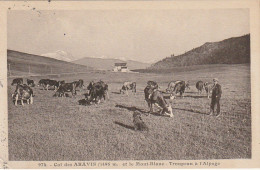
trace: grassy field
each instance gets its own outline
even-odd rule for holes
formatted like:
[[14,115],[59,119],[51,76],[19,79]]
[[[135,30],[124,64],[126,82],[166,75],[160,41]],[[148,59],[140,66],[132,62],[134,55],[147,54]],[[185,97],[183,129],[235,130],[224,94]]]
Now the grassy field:
[[[210,69],[200,69],[193,71],[170,74],[126,73],[93,73],[64,77],[54,78],[70,82],[74,80],[83,79],[86,87],[91,80],[103,80],[109,84],[110,100],[97,105],[83,106],[78,104],[79,100],[84,98],[82,90],[76,97],[57,98],[53,97],[54,91],[45,91],[38,87],[33,88],[35,95],[34,104],[15,107],[11,99],[11,94],[15,88],[9,78],[8,97],[8,119],[9,161],[55,161],[96,160],[178,160],[201,159],[251,159],[251,101],[250,78],[250,65],[230,65],[224,67],[214,66]],[[135,110],[139,110],[143,113],[149,110],[144,98],[143,90],[148,80],[153,80],[159,83],[161,90],[165,90],[169,81],[176,80],[189,80],[192,88],[186,92],[184,98],[177,98],[172,101],[166,99],[173,106],[174,118],[165,117],[155,113],[148,116],[142,115],[143,119],[149,128],[149,131],[133,131],[132,115]],[[214,77],[218,78],[222,86],[223,94],[221,100],[221,115],[217,117],[208,115],[210,100],[206,97],[206,93],[199,95],[194,85],[198,80],[211,81]],[[124,81],[137,81],[137,94],[128,96],[118,93]],[[40,77],[33,79],[38,82]]]

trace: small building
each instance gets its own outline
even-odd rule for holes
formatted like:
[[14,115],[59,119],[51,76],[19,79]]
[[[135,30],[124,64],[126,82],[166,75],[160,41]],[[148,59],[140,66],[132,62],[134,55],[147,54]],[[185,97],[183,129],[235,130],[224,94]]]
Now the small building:
[[127,67],[127,63],[116,63],[115,62],[113,71],[116,72],[128,72],[129,71]]

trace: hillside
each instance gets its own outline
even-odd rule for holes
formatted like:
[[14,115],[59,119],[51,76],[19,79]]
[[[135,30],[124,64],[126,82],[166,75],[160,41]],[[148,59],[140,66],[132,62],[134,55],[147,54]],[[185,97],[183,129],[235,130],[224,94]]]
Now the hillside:
[[112,70],[114,67],[114,63],[119,63],[126,62],[128,67],[130,70],[137,69],[144,69],[150,66],[150,64],[140,62],[136,61],[129,60],[125,61],[118,59],[112,59],[94,58],[86,57],[81,59],[73,61],[73,63],[79,64],[87,66],[90,66],[96,69],[103,70]]
[[181,55],[172,57],[168,57],[154,64],[150,68],[149,66],[148,70],[171,69],[174,67],[187,66],[197,65],[214,64],[235,64],[250,63],[250,35],[248,34],[243,36],[239,37],[230,38],[219,42],[208,42],[197,48],[191,50]]
[[7,50],[7,63],[11,70],[11,75],[18,75],[19,73],[24,74],[28,74],[29,72],[33,74],[50,74],[63,73],[78,72],[82,72],[86,71],[93,70],[93,68],[84,66],[55,59],[36,55],[29,54],[11,50]]

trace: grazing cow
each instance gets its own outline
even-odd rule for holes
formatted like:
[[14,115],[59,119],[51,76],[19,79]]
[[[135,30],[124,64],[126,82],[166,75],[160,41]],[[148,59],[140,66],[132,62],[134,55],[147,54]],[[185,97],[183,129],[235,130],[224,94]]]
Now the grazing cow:
[[136,93],[136,82],[125,82],[120,90],[120,93],[126,93],[128,96],[128,90],[132,90],[133,93]]
[[61,83],[59,83],[59,82],[55,80],[45,79],[41,79],[38,84],[38,86],[43,86],[44,89],[48,91],[49,89],[49,87],[54,87],[54,89],[56,92]]
[[180,81],[176,83],[172,94],[171,93],[171,98],[174,98],[174,92],[176,96],[177,93],[180,93],[180,96],[183,97],[184,97],[184,93],[186,88],[190,89],[189,88],[189,83],[185,81]]
[[14,93],[13,95],[12,93],[12,97],[15,102],[15,106],[17,106],[17,101],[20,100],[23,107],[24,105],[23,100],[27,100],[27,104],[33,104],[33,90],[27,85],[26,84],[22,85],[18,84],[16,87],[16,89]]
[[27,79],[27,85],[33,87],[35,86],[34,80]]
[[14,85],[23,84],[23,78],[17,78],[13,80],[11,85]]
[[87,88],[89,91],[89,98],[90,102],[95,102],[100,103],[100,101],[103,97],[105,99],[103,100],[109,99],[108,92],[108,85],[103,82],[104,81],[100,81],[95,83],[94,82],[90,82],[90,83]]
[[196,84],[196,88],[197,88],[199,94],[201,94],[204,87],[204,85],[202,81],[198,81]]
[[154,103],[157,107],[161,108],[160,114],[165,114],[171,116],[169,117],[173,117],[172,108],[170,105],[168,105],[161,92],[157,89],[153,89],[152,91],[150,86],[147,86],[144,90],[145,95],[145,99],[148,104],[149,109],[150,107],[150,112],[153,112],[153,105]]
[[84,85],[84,81],[81,79],[78,80],[80,81],[75,81],[72,83],[76,83],[76,88],[82,89]]
[[168,89],[167,87],[166,92],[171,93],[173,92],[176,84],[182,81],[178,80],[176,81],[171,81],[168,85]]
[[74,82],[70,83],[64,83],[60,85],[54,95],[54,97],[63,97],[67,94],[64,93],[68,92],[71,92],[73,97],[75,94],[76,96],[76,83]]
[[210,98],[210,94],[212,93],[212,90],[214,86],[214,84],[207,82],[205,82],[204,85],[205,90],[207,94],[208,98]]

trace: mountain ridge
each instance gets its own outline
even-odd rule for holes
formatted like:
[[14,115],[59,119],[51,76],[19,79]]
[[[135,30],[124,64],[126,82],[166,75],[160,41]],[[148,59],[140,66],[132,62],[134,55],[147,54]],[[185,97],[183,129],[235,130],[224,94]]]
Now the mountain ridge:
[[174,67],[189,66],[195,65],[216,64],[235,64],[250,63],[250,34],[248,34],[238,37],[234,37],[226,39],[216,42],[207,42],[200,46],[191,50],[180,55],[171,57],[167,57],[151,65],[152,66],[146,69],[165,69]]

